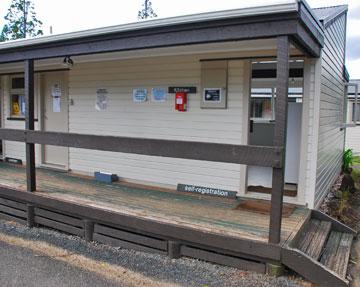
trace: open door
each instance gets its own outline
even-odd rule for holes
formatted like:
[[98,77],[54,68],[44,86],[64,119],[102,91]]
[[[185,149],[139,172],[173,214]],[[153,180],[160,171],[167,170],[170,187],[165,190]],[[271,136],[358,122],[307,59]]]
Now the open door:
[[[251,84],[250,107],[250,116],[249,120],[250,124],[249,145],[268,146],[273,146],[274,131],[276,116],[275,106],[276,98],[276,63],[272,62],[267,62],[263,63],[254,63]],[[301,137],[302,107],[303,79],[303,62],[294,61],[290,65],[290,75],[289,88],[286,151],[285,172],[285,195],[292,196],[296,196],[299,177],[300,149]],[[267,193],[271,193],[272,183],[272,168],[268,167],[248,166],[247,190],[251,192]]]
[[[43,82],[42,96],[43,108],[43,114],[42,129],[43,131],[64,132],[68,132],[68,109],[67,76],[66,70],[61,72],[51,72],[44,74],[42,78]],[[68,147],[60,147],[58,146],[42,145],[42,164],[49,167],[64,169],[68,169]]]

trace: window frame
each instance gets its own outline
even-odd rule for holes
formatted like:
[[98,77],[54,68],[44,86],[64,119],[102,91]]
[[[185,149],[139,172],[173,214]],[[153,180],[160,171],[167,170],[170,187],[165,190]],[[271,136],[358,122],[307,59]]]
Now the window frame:
[[13,112],[13,106],[12,108],[13,102],[13,97],[16,96],[20,97],[21,96],[25,97],[25,89],[23,88],[14,88],[12,87],[13,79],[16,78],[24,78],[24,76],[22,75],[14,75],[10,77],[9,102],[8,106],[9,108],[9,114],[10,118],[19,119],[25,119],[25,110],[23,115],[21,112],[21,106],[19,107],[20,109],[20,115],[14,115]]

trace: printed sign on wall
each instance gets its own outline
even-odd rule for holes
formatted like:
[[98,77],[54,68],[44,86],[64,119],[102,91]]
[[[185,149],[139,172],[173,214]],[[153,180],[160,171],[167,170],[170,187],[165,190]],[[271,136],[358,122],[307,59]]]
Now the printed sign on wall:
[[133,101],[139,103],[148,101],[147,100],[147,89],[139,88],[138,89],[134,89],[133,92]]
[[205,88],[204,91],[204,101],[207,102],[221,102],[221,88]]
[[152,91],[152,101],[155,102],[164,102],[166,101],[167,93],[166,89],[164,88],[153,88]]
[[177,190],[182,192],[186,192],[204,195],[232,198],[236,198],[237,194],[235,191],[231,191],[215,188],[205,187],[192,185],[186,184],[178,184],[177,186]]
[[108,92],[107,89],[98,89],[96,93],[96,102],[95,106],[96,110],[101,111],[106,110],[107,108],[107,96]]
[[61,112],[61,86],[58,84],[54,84],[52,87],[51,92],[53,108],[53,112],[57,112],[55,113]]

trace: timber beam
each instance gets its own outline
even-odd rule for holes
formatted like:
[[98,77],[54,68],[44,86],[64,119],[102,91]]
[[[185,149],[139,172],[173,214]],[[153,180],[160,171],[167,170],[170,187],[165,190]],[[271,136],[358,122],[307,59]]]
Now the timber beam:
[[48,132],[28,130],[4,129],[0,129],[0,139],[12,141],[25,142],[28,144],[41,144],[79,148],[107,151],[167,157],[230,163],[282,168],[283,163],[283,149],[276,147],[222,144],[199,142],[151,139],[92,135],[70,133],[54,132]]

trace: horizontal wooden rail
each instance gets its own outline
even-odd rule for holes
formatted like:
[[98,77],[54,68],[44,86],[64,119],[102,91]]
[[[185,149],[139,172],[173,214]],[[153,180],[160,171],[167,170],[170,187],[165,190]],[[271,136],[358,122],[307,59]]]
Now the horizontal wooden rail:
[[5,140],[22,142],[34,144],[41,144],[79,148],[106,151],[128,153],[156,156],[177,158],[208,161],[263,166],[281,168],[283,161],[283,147],[278,147],[237,145],[186,141],[165,140],[138,138],[107,136],[54,132],[47,132],[28,130],[4,129],[0,129],[0,139]]

